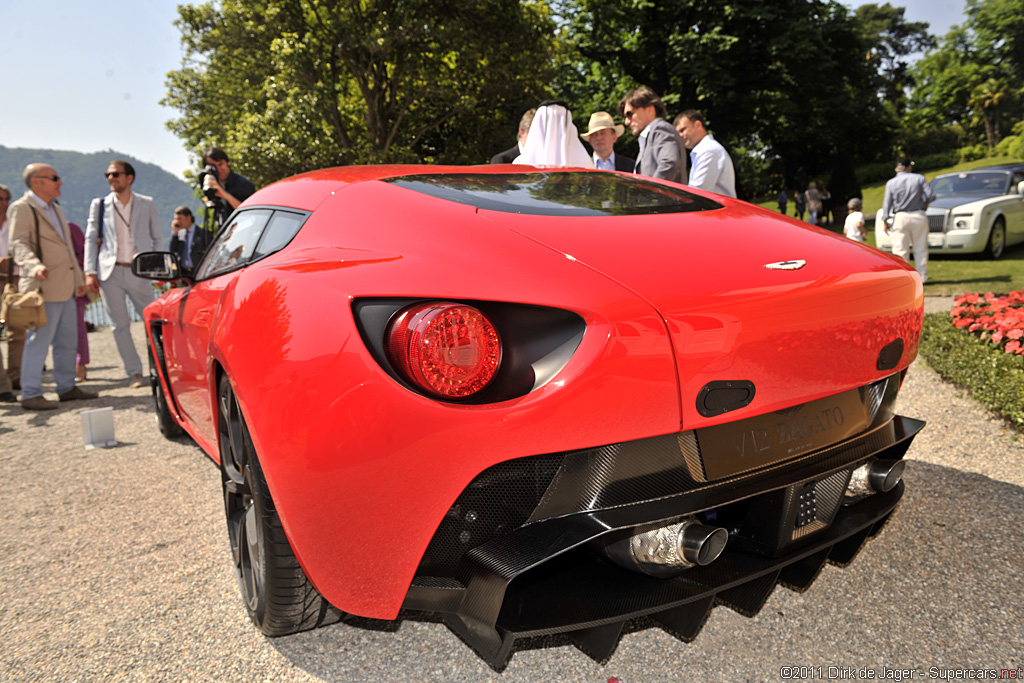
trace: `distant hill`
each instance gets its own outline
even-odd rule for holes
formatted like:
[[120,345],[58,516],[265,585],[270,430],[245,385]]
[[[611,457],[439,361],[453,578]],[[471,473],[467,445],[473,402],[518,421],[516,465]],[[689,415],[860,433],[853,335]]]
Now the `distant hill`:
[[181,205],[189,206],[197,217],[201,217],[199,210],[201,203],[193,193],[193,188],[177,177],[158,166],[141,161],[129,155],[109,150],[88,154],[78,152],[6,147],[0,146],[0,183],[11,188],[12,200],[20,198],[26,190],[22,177],[24,169],[28,164],[36,162],[47,163],[54,167],[63,182],[60,202],[68,220],[77,224],[85,231],[89,205],[94,198],[108,194],[110,190],[103,175],[110,162],[121,158],[131,163],[137,173],[133,188],[136,192],[153,197],[163,229],[166,247],[171,234],[170,227],[174,209]]

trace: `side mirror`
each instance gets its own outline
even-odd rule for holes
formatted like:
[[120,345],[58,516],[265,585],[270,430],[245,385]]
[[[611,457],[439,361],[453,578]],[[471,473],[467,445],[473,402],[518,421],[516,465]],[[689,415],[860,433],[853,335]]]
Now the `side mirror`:
[[133,257],[131,269],[133,274],[142,278],[160,281],[168,281],[178,279],[184,276],[176,255],[170,252],[142,252]]

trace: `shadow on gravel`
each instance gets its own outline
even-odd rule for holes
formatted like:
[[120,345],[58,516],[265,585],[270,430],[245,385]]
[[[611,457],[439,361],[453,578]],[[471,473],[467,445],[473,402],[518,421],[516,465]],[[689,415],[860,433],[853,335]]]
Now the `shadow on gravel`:
[[502,680],[580,680],[582,675],[637,680],[694,680],[699,675],[722,681],[723,671],[751,677],[746,680],[777,680],[780,666],[823,666],[837,664],[860,667],[918,668],[922,678],[931,666],[1016,668],[1021,662],[1024,627],[1017,604],[1024,588],[1020,567],[1024,552],[1024,488],[978,475],[910,459],[905,477],[907,492],[891,520],[845,570],[829,565],[804,594],[777,588],[756,618],[746,619],[721,606],[712,611],[703,631],[689,644],[678,641],[645,619],[630,623],[605,666],[593,662],[561,636],[522,641],[503,674],[493,671],[435,619],[406,615],[394,622],[355,618],[330,627],[282,638],[264,640],[295,666],[325,680],[358,680],[385,665],[388,680]]

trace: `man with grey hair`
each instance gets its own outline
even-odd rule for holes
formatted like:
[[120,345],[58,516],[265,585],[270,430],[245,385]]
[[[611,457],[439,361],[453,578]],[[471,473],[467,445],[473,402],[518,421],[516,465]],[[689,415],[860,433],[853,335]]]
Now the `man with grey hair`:
[[29,192],[9,207],[11,253],[20,271],[19,288],[22,292],[40,290],[43,296],[47,321],[44,326],[28,333],[23,353],[21,381],[23,407],[30,410],[52,410],[58,404],[45,398],[41,387],[43,367],[51,345],[53,350],[53,375],[60,401],[97,398],[97,394],[75,386],[78,331],[75,297],[84,295],[86,291],[84,276],[74,253],[69,226],[57,199],[61,192],[62,179],[50,165],[39,163],[27,165],[23,176]]
[[929,253],[928,240],[929,226],[926,210],[928,206],[935,198],[934,191],[923,175],[912,173],[913,162],[906,157],[900,157],[895,166],[896,175],[886,183],[882,211],[882,219],[884,223],[884,232],[892,236],[892,252],[910,263],[909,252],[913,249],[915,267],[923,283],[928,281],[928,267]]
[[493,164],[502,164],[511,163],[523,153],[524,148],[528,134],[537,111],[537,108],[531,108],[522,115],[519,123],[517,135],[517,145],[511,148],[493,156],[490,163]]

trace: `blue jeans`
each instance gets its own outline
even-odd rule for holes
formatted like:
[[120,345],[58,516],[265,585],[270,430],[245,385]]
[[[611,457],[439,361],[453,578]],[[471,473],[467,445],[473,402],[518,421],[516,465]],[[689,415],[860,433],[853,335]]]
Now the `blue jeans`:
[[73,297],[63,302],[45,302],[47,324],[40,329],[28,331],[23,353],[21,373],[22,401],[44,395],[41,385],[43,368],[49,349],[52,344],[54,367],[53,372],[57,394],[63,394],[72,390],[75,386],[77,344],[78,338],[76,305]]

